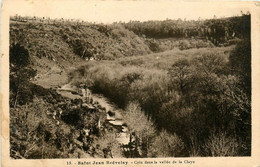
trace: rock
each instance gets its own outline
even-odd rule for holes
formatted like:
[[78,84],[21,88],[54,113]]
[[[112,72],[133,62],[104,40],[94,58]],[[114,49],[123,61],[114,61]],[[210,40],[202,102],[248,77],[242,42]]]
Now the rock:
[[91,109],[92,110],[96,108],[93,106],[93,105],[85,103],[82,103],[82,107],[84,108]]
[[115,117],[111,117],[108,115],[107,114],[106,120],[110,121],[112,121],[110,120],[115,121]]
[[122,126],[123,125],[123,121],[121,120],[116,120],[118,119],[109,121],[109,123],[115,126]]

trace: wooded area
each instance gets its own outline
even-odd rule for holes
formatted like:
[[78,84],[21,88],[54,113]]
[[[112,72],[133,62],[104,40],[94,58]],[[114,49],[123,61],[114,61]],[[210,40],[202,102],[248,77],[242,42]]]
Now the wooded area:
[[[55,158],[110,157],[155,157],[228,156],[251,156],[251,66],[250,13],[235,17],[194,21],[176,20],[152,21],[143,22],[133,21],[126,23],[116,23],[109,25],[63,20],[59,22],[37,21],[37,19],[24,19],[18,16],[11,18],[10,33],[10,113],[11,158]],[[120,145],[115,136],[117,129],[109,124],[105,119],[108,109],[92,101],[84,106],[93,105],[92,109],[84,107],[82,99],[67,98],[57,92],[66,77],[65,82],[79,89],[84,85],[95,93],[101,94],[114,104],[120,111],[124,124],[129,130],[131,144],[127,145],[128,151],[124,151],[125,146]],[[91,129],[90,137],[82,135],[85,128]],[[77,92],[70,91],[77,97]]]

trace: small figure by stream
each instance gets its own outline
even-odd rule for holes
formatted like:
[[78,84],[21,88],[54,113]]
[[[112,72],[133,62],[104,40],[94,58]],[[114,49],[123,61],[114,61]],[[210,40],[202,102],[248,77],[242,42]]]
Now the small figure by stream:
[[[89,88],[85,84],[81,84],[77,91],[71,88],[70,84],[66,84],[61,90],[69,92],[74,96],[79,96],[79,98],[72,100],[74,104],[70,107],[75,109],[75,112],[78,112],[79,108],[81,110],[85,108],[88,112],[105,112],[106,114],[105,122],[101,123],[100,119],[96,120],[94,124],[91,127],[85,126],[82,128],[81,133],[79,139],[83,143],[82,147],[84,151],[88,153],[94,157],[98,148],[93,147],[93,139],[92,135],[99,136],[103,133],[114,133],[116,139],[119,143],[123,152],[126,157],[135,157],[134,150],[136,150],[135,141],[134,135],[131,134],[126,124],[124,123],[123,118],[118,110],[113,107],[103,96],[92,94]],[[113,157],[112,154],[111,148],[112,147],[108,146],[102,149],[105,158]]]

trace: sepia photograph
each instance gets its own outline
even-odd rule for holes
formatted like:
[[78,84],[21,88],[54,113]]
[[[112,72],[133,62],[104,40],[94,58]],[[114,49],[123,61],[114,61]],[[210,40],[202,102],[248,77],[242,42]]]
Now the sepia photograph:
[[[252,157],[252,14],[250,8],[224,5],[219,7],[209,3],[207,8],[197,4],[187,3],[174,6],[169,2],[165,3],[152,1],[110,1],[78,1],[72,6],[72,1],[57,1],[41,3],[39,1],[17,2],[11,4],[28,4],[27,8],[11,10],[8,16],[8,55],[9,63],[5,64],[9,68],[8,79],[9,146],[9,155],[11,160],[26,159],[98,159],[109,159],[119,158],[128,159],[139,158],[143,159],[148,158],[235,157]],[[89,165],[85,162],[78,161],[76,165]],[[101,161],[91,165],[104,165]],[[43,4],[44,8],[38,4]]]

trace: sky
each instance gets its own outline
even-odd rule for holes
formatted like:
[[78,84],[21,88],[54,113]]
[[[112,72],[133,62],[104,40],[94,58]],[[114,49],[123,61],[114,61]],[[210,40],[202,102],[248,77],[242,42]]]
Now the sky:
[[7,7],[11,15],[19,14],[23,16],[36,16],[56,18],[69,18],[80,19],[93,22],[111,23],[117,21],[127,22],[131,20],[137,20],[141,21],[152,20],[178,19],[179,18],[189,20],[201,18],[202,19],[213,18],[215,14],[217,18],[230,16],[241,15],[241,11],[246,12],[248,11],[246,5],[241,3],[219,2],[215,1],[209,2],[210,1],[196,2],[196,0],[190,1],[176,1],[148,0],[132,1],[128,0],[120,1],[115,1],[107,0],[109,1],[85,0],[53,0],[55,1],[47,0],[6,0],[5,7]]

